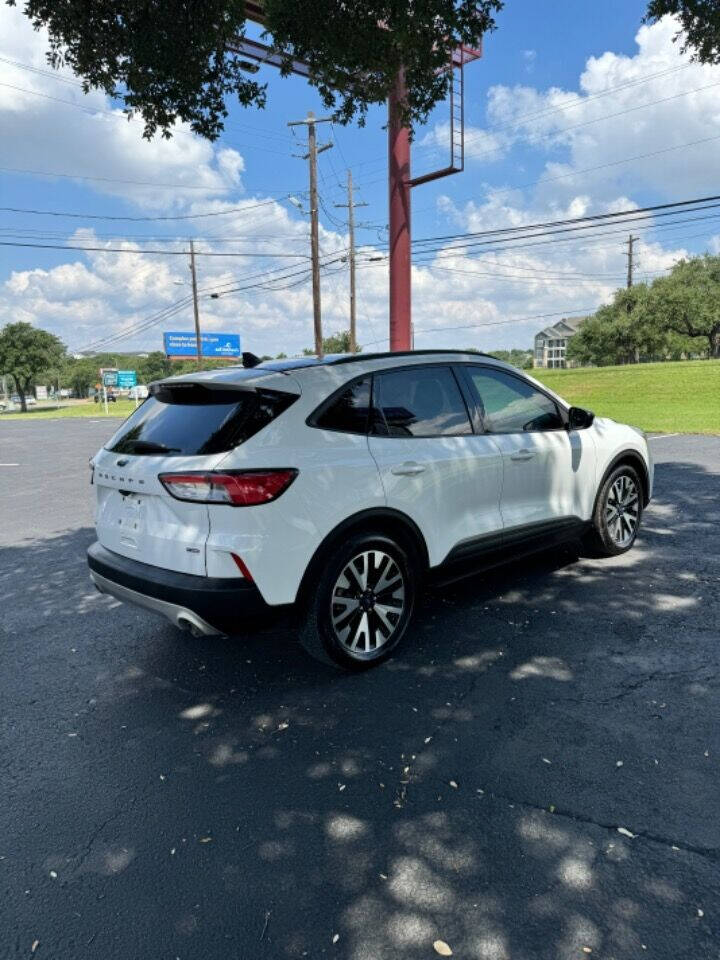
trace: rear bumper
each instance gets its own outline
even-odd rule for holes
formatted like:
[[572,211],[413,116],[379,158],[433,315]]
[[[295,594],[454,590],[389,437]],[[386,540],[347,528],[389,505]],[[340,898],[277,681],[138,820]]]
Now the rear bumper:
[[243,622],[265,616],[271,611],[254,584],[244,579],[211,578],[170,571],[121,556],[106,549],[98,541],[88,548],[87,555],[91,578],[100,592],[109,594],[124,602],[129,602],[164,616],[181,629],[189,629],[195,633],[209,635],[229,633],[242,628]]

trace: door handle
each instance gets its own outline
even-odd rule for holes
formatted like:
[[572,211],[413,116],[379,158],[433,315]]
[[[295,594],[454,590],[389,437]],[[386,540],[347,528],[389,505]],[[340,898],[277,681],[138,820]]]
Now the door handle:
[[393,475],[406,476],[418,475],[424,472],[426,468],[424,465],[413,461],[408,461],[391,468],[391,472]]
[[530,459],[534,456],[534,452],[523,448],[511,454],[510,459],[516,461],[525,461]]

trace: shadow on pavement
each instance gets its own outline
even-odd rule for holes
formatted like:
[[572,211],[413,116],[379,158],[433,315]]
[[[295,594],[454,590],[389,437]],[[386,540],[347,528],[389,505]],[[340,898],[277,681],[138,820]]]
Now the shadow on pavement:
[[96,594],[87,581],[83,551],[94,535],[87,529],[0,550],[0,604],[2,608],[2,717],[7,801],[0,816],[18,956],[38,937],[52,957],[339,957],[351,960],[412,960],[433,956],[433,940],[447,941],[456,957],[490,960],[713,956],[720,925],[710,908],[719,888],[720,828],[717,823],[719,542],[717,476],[692,464],[664,464],[658,471],[658,488],[635,551],[615,560],[585,560],[564,550],[429,593],[404,648],[384,668],[358,676],[345,675],[307,659],[289,631],[276,627],[248,638],[210,641],[183,636],[161,620]]

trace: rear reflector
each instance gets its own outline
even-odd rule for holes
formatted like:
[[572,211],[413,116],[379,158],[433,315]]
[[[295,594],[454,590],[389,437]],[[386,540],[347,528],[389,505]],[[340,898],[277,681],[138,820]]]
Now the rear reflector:
[[176,499],[187,501],[243,506],[258,505],[270,502],[278,498],[290,485],[299,472],[292,468],[235,472],[191,472],[174,474],[170,473],[160,474],[159,479],[167,491]]
[[231,556],[242,575],[246,579],[251,583],[254,582],[252,577],[247,566],[244,562],[241,557],[236,554],[231,552]]

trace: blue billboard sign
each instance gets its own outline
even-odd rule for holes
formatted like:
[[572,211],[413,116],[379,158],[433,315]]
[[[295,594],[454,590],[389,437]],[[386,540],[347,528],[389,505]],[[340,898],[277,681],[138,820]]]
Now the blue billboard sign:
[[116,387],[123,389],[128,389],[137,385],[137,373],[133,370],[118,370],[116,376]]
[[[233,358],[241,356],[241,343],[239,334],[203,332],[201,338],[202,354],[204,358]],[[168,357],[197,357],[197,340],[194,332],[165,332],[163,335],[165,352]]]

